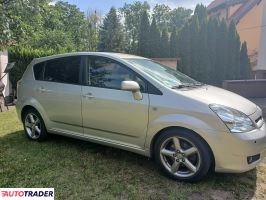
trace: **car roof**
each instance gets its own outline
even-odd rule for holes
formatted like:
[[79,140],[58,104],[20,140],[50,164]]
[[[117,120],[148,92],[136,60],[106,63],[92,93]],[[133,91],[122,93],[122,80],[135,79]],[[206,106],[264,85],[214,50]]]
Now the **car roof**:
[[102,56],[117,59],[125,59],[129,58],[142,59],[148,59],[143,57],[133,55],[120,53],[104,52],[72,52],[74,53],[69,53],[53,55],[45,57],[35,58],[34,60],[36,63],[48,60],[62,57],[73,56],[91,55],[92,56]]

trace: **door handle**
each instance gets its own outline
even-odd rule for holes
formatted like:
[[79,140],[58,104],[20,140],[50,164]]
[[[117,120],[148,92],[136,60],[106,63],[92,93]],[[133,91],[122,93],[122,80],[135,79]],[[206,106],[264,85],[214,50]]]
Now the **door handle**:
[[39,88],[38,90],[42,93],[47,93],[52,92],[52,90],[48,90],[44,88]]
[[93,93],[90,93],[82,95],[84,98],[91,99],[96,98],[91,94]]

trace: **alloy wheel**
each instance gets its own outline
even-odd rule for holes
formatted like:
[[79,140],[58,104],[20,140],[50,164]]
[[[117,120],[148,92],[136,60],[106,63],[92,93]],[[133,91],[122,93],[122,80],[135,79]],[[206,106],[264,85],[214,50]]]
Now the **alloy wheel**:
[[29,113],[25,118],[25,128],[28,135],[31,139],[38,139],[40,137],[41,133],[41,122],[39,118],[33,113]]
[[199,170],[201,163],[201,157],[199,151],[195,145],[190,141],[184,138],[176,136],[166,139],[162,144],[160,150],[160,157],[161,161],[164,166],[169,172],[175,176],[180,177],[186,178],[194,175]]

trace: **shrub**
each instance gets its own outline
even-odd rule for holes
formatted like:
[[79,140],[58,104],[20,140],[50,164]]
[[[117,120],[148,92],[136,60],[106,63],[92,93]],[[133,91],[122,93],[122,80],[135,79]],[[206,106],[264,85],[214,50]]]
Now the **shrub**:
[[9,58],[9,62],[16,62],[16,63],[13,69],[11,70],[10,75],[10,80],[14,89],[16,88],[17,84],[17,83],[21,78],[23,74],[27,67],[34,58],[44,57],[47,56],[60,53],[64,53],[52,50],[46,50],[34,49],[22,47],[13,47],[8,50]]

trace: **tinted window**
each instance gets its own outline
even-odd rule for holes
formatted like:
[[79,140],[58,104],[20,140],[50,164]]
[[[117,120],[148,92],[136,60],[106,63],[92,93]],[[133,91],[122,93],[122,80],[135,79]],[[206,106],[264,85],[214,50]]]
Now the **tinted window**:
[[136,73],[129,69],[125,66],[117,62],[110,59],[104,58],[98,57],[100,58],[95,58],[90,60],[89,63],[89,72],[90,76],[88,76],[89,84],[90,85],[94,87],[100,87],[105,88],[116,89],[120,90],[122,81],[128,81],[130,80],[138,82],[141,88],[141,91],[145,91],[145,84],[143,80],[136,75]]
[[44,73],[44,80],[47,81],[63,83],[76,84],[80,83],[79,82],[79,73],[81,58],[80,56],[74,56],[70,57],[66,57],[52,60],[46,62]]
[[43,72],[44,62],[40,62],[42,63],[39,63],[35,65],[34,66],[34,72],[35,80],[42,80],[42,76]]

